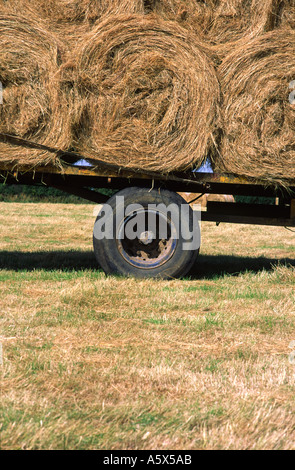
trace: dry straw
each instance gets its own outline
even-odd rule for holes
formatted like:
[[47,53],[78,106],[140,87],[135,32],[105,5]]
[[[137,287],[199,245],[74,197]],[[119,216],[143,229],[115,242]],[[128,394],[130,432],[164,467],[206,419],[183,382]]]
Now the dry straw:
[[78,40],[84,36],[91,28],[95,22],[100,20],[105,15],[110,15],[122,13],[144,13],[143,0],[0,0],[0,5],[3,4],[14,13],[21,12],[21,14],[29,19],[40,19],[46,23],[46,27],[49,31],[58,35],[62,40],[71,50]]
[[[69,146],[71,138],[67,105],[65,98],[59,88],[58,69],[61,58],[61,51],[55,38],[43,29],[41,25],[14,15],[0,16],[0,80],[3,86],[3,103],[0,107],[0,132],[14,135],[35,141],[41,144],[57,147],[64,150]],[[8,144],[0,143],[0,159],[2,163],[6,162],[11,165],[18,164],[27,164],[32,165],[52,163],[55,161],[55,156],[45,152],[15,147]]]
[[[295,79],[294,50],[295,0],[0,0],[0,80],[4,86],[4,103],[0,107],[0,131],[33,140],[39,143],[65,150],[72,145],[87,157],[133,168],[154,170],[166,173],[200,165],[210,152],[217,170],[248,176],[259,177],[271,182],[294,178],[294,107],[289,102],[289,82]],[[58,158],[45,152],[18,148],[0,143],[0,160],[11,164],[58,164]],[[223,125],[220,121],[220,85],[212,60],[224,60],[219,68],[224,98]],[[220,125],[224,128],[220,146]],[[6,12],[22,12],[22,17]]]
[[93,23],[101,18],[105,14],[134,13],[143,12],[144,8],[144,0],[1,0],[0,4],[6,6],[6,9],[10,9],[14,12],[18,11],[26,14],[26,10],[37,15],[41,18],[46,19],[54,26],[61,25],[68,25],[71,23],[75,25],[83,23]]
[[288,28],[295,29],[295,0],[282,0],[281,7],[279,12],[280,20],[280,26],[283,28]]
[[149,4],[150,10],[166,19],[178,21],[183,27],[191,29],[200,37],[208,41],[213,45],[218,47],[219,54],[223,54],[230,50],[237,41],[244,40],[246,36],[254,38],[262,33],[272,30],[277,24],[279,17],[279,11],[284,0],[208,0],[200,2],[197,0],[146,0],[145,4]]
[[77,148],[82,154],[122,166],[161,171],[165,173],[175,170],[185,169],[195,164],[199,165],[214,146],[214,134],[219,121],[219,111],[220,89],[214,68],[203,47],[194,36],[176,24],[153,17],[134,15],[121,15],[110,17],[98,25],[83,41],[75,54],[77,61],[77,77],[76,84],[80,103],[85,103],[79,120],[76,124],[76,138]]
[[295,32],[277,30],[254,40],[247,42],[234,50],[224,61],[220,68],[224,98],[223,109],[224,125],[224,134],[221,146],[221,156],[216,163],[216,170],[262,179],[271,182],[281,182],[286,179],[295,179],[295,106],[290,103],[289,96],[291,91],[290,84],[295,78]]

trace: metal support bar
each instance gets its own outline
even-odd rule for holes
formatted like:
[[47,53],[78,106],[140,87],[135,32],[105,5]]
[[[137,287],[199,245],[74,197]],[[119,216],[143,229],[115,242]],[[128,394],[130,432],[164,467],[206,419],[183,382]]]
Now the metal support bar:
[[207,206],[207,214],[218,214],[227,216],[252,217],[267,219],[267,218],[272,219],[276,218],[281,219],[289,219],[290,215],[290,206],[286,205],[277,206],[275,205],[256,204],[238,203],[216,202],[214,201],[208,201]]
[[67,186],[49,185],[54,188],[75,196],[82,198],[89,201],[94,202],[98,204],[102,204],[108,201],[109,197],[97,192],[96,191],[85,188],[72,188],[69,186]]
[[[164,180],[152,180],[147,178],[129,177],[114,177],[108,174],[100,175],[86,169],[78,169],[71,168],[65,173],[40,171],[32,172],[17,172],[17,178],[11,171],[3,170],[0,175],[0,183],[11,184],[24,184],[29,185],[44,184],[79,188],[84,187],[96,188],[123,189],[130,186],[152,188],[150,187],[165,188],[177,192],[207,193],[216,194],[223,194],[252,196],[275,197],[279,191],[280,196],[284,188],[277,189],[273,187],[266,188],[262,185],[244,184],[230,184],[218,181],[217,177],[215,182],[208,183],[202,174],[199,180]],[[290,202],[291,197],[286,193],[285,198]]]
[[212,213],[207,213],[206,211],[202,211],[202,221],[205,221],[219,223],[242,224],[249,225],[274,226],[289,227],[295,227],[295,219],[272,218],[254,217],[245,216],[229,215],[225,215],[220,213],[216,214]]

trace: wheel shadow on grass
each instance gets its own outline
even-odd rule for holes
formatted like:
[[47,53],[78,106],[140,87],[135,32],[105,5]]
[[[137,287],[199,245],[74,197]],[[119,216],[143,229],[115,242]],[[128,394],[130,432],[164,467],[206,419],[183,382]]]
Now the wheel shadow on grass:
[[96,260],[92,251],[62,251],[30,252],[2,251],[0,254],[0,269],[16,271],[32,271],[37,270],[52,271],[57,270],[62,271],[101,270]]
[[[51,271],[87,271],[85,270],[101,271],[92,251],[62,251],[30,252],[2,251],[0,254],[0,269],[4,270],[21,271],[32,271],[36,270]],[[295,267],[295,260],[290,258],[279,259],[260,257],[246,257],[219,255],[200,255],[195,265],[189,274],[189,279],[212,279],[228,275],[235,276],[247,272],[252,272],[257,273],[264,270],[271,271],[278,265],[289,265]]]
[[220,255],[200,255],[189,274],[190,279],[212,279],[225,276],[236,276],[248,272],[258,273],[262,271],[273,271],[278,266],[291,266],[295,267],[295,259],[287,258],[277,259],[279,258],[253,257],[243,257],[231,255],[232,256]]

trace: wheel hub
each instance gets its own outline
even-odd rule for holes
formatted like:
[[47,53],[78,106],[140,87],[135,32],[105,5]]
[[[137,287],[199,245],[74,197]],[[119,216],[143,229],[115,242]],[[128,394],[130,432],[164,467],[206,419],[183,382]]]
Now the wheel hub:
[[147,245],[151,244],[155,238],[156,238],[154,233],[151,231],[145,231],[144,233],[143,231],[139,237],[139,240],[142,244]]
[[[118,249],[124,259],[130,264],[135,267],[143,269],[153,269],[161,266],[167,263],[172,257],[176,249],[177,245],[176,230],[172,221],[168,219],[166,215],[160,212],[151,210],[144,209],[135,212],[125,218],[118,230],[117,243]],[[146,222],[144,228],[135,239],[129,240],[125,235],[125,229],[129,222],[137,214],[144,214]],[[155,221],[157,220],[155,230],[149,230],[148,217],[152,213]],[[159,227],[166,224],[167,228],[167,238],[163,238],[159,236]]]

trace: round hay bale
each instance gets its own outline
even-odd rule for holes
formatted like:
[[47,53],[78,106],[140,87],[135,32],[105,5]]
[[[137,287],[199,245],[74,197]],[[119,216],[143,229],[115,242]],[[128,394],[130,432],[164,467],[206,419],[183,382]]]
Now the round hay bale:
[[48,20],[53,26],[75,24],[88,23],[92,24],[106,14],[131,13],[144,12],[143,4],[144,0],[0,0],[0,3],[7,8],[13,9],[13,13],[20,12],[25,15],[27,10],[32,14]]
[[[218,46],[225,45],[227,51],[231,46],[227,45],[242,39],[244,40],[246,36],[254,37],[262,33],[273,29],[277,20],[279,7],[283,0],[206,0],[204,3],[197,0],[148,0],[149,10],[169,20],[175,20],[181,23],[182,26],[192,29],[200,37],[209,41],[213,45]],[[219,46],[219,52],[224,52]]]
[[233,51],[223,62],[219,70],[222,80],[222,86],[224,95],[223,112],[223,122],[224,134],[221,145],[221,157],[215,165],[215,170],[262,179],[269,182],[281,181],[295,178],[295,106],[291,93],[295,86],[293,81],[295,77],[295,32],[278,30],[248,42]]
[[107,18],[100,24],[85,38],[74,55],[77,61],[77,80],[76,84],[80,102],[86,103],[80,118],[76,125],[76,147],[82,154],[122,166],[166,172],[186,169],[194,165],[199,166],[214,147],[214,135],[219,122],[219,110],[220,88],[215,70],[205,49],[194,36],[176,24],[160,20],[154,17],[135,15],[120,15]]
[[[65,98],[60,90],[58,72],[61,55],[60,49],[55,38],[39,25],[35,23],[14,15],[0,15],[0,79],[3,89],[3,104],[0,104],[0,132],[10,134],[34,141],[38,143],[58,148],[63,150],[67,149],[71,141],[69,115]],[[49,153],[38,150],[25,149],[0,142],[0,161],[12,164],[24,164],[33,165],[51,163],[57,160],[55,156]]]
[[45,22],[47,30],[59,36],[65,46],[70,50],[75,47],[78,40],[83,38],[86,33],[92,28],[94,23],[99,20],[105,15],[109,15],[123,13],[144,13],[143,0],[0,0],[0,6],[5,8],[15,14],[22,13],[20,14],[30,20],[41,21]]

